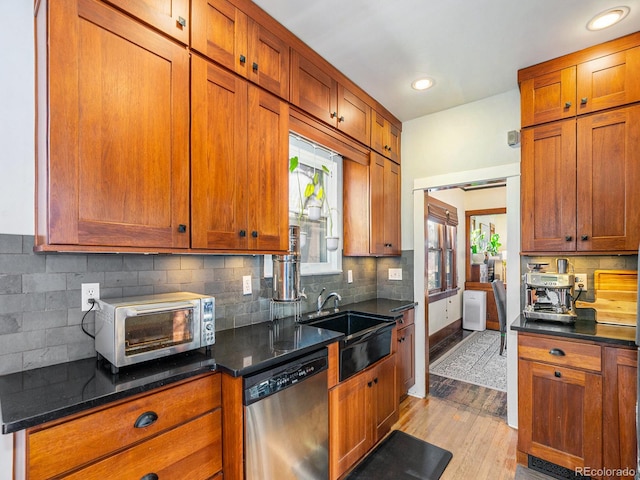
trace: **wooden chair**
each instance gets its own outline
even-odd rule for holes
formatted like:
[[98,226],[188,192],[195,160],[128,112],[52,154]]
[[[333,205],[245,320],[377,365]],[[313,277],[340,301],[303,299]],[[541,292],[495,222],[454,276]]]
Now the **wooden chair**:
[[497,309],[501,339],[500,346],[500,354],[501,356],[506,349],[506,292],[504,284],[501,280],[495,280],[491,283],[495,299]]

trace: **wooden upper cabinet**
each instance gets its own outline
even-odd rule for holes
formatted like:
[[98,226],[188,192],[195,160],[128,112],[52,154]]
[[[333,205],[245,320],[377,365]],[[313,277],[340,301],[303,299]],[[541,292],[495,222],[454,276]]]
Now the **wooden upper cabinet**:
[[232,70],[260,86],[286,100],[289,100],[289,73],[290,49],[288,44],[275,34],[250,17],[227,0],[193,0],[192,5],[193,17],[192,40],[192,48],[220,64]]
[[521,123],[523,127],[544,123],[555,120],[576,116],[576,66],[567,68],[525,80],[520,84],[521,102]]
[[401,255],[400,234],[400,166],[377,154],[372,152],[370,167],[370,253],[377,255]]
[[523,130],[521,148],[521,244],[523,252],[548,251],[574,251],[576,247],[576,197],[576,145],[575,120],[571,119]]
[[640,105],[600,113],[579,118],[577,122],[578,143],[577,148],[577,251],[610,251],[636,253],[640,238],[640,172],[640,163],[637,158],[640,153]]
[[337,128],[341,131],[362,143],[366,145],[370,145],[371,133],[371,106],[359,95],[342,84],[338,84],[338,99]]
[[291,92],[290,99],[292,104],[297,106],[306,112],[331,125],[336,127],[336,120],[338,104],[338,81],[321,67],[317,65],[294,49],[291,56]]
[[347,256],[370,256],[370,207],[369,200],[370,196],[369,165],[345,159],[343,163],[343,254]]
[[577,65],[577,90],[578,114],[593,112],[634,102],[640,101],[640,46],[605,56]]
[[521,96],[521,127],[526,127],[629,104],[640,100],[640,84],[637,80],[640,76],[640,33],[636,33],[618,39],[520,70],[518,74]]
[[181,42],[186,45],[189,43],[190,22],[189,15],[189,0],[103,0],[132,15],[151,26]]
[[276,97],[253,86],[237,76],[195,55],[192,59],[192,93],[202,100],[194,104],[192,111],[192,246],[199,249],[255,251],[273,252],[286,251],[288,239],[288,109],[287,104]]
[[60,0],[39,8],[36,21],[38,76],[36,207],[36,250],[60,250],[73,246],[128,247],[148,249],[161,248],[188,248],[189,242],[189,57],[185,48],[107,5],[93,0]]
[[373,110],[371,122],[372,123],[371,132],[371,148],[377,152],[392,160],[396,163],[400,164],[400,136],[401,128],[397,125],[391,122],[377,111]]

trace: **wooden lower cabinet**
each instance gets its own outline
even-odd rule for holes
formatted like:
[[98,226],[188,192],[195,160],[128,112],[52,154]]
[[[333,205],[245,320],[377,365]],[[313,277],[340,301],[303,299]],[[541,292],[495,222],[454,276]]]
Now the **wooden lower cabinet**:
[[140,396],[26,430],[26,474],[30,480],[54,478],[87,479],[124,478],[142,478],[152,473],[161,478],[208,479],[222,471],[222,430],[221,383],[219,374],[210,374],[158,391]]
[[518,381],[519,415],[518,450],[525,455],[530,455],[574,471],[578,469],[590,469],[592,478],[633,478],[600,476],[594,472],[615,474],[617,469],[632,471],[636,468],[636,439],[635,412],[637,372],[637,353],[635,349],[602,345],[591,342],[519,333],[518,338]]
[[337,479],[361,458],[387,433],[398,418],[398,401],[396,371],[396,354],[391,354],[364,371],[339,384],[329,391],[330,438],[329,445],[330,479]]
[[414,308],[403,312],[403,316],[397,321],[397,366],[398,388],[398,394],[400,398],[406,396],[409,390],[415,383],[415,323],[414,325],[415,312]]

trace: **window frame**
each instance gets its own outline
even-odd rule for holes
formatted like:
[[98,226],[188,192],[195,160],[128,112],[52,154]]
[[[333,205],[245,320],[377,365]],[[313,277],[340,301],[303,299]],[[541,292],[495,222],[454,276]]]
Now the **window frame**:
[[[425,253],[427,261],[427,275],[426,284],[428,289],[431,269],[429,262],[430,252],[438,252],[441,267],[439,271],[440,287],[427,290],[429,301],[435,301],[456,295],[459,291],[459,282],[457,268],[457,236],[458,222],[457,209],[453,206],[427,195],[426,206],[427,216],[426,221],[427,241],[425,245]],[[438,243],[438,248],[431,248],[429,240],[429,221],[437,225]],[[447,279],[447,252],[452,260],[448,271],[452,273],[450,285]]]

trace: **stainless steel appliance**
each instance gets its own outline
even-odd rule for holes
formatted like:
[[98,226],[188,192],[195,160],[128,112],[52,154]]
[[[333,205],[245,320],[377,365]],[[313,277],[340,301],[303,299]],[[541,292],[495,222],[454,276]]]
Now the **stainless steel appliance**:
[[283,302],[292,302],[299,301],[301,297],[306,297],[300,288],[300,227],[292,224],[289,228],[289,247],[287,255],[273,255],[273,300]]
[[327,348],[315,352],[274,367],[268,370],[247,376],[243,380],[245,464],[245,480],[319,480],[328,479],[328,421]]
[[524,277],[525,303],[523,313],[526,318],[545,320],[566,323],[573,323],[577,319],[574,307],[574,274],[565,273],[527,272]]
[[101,299],[97,301],[98,309],[95,315],[95,347],[98,354],[110,362],[112,373],[117,373],[119,368],[125,366],[215,344],[215,299],[209,296],[185,292],[112,299]]

